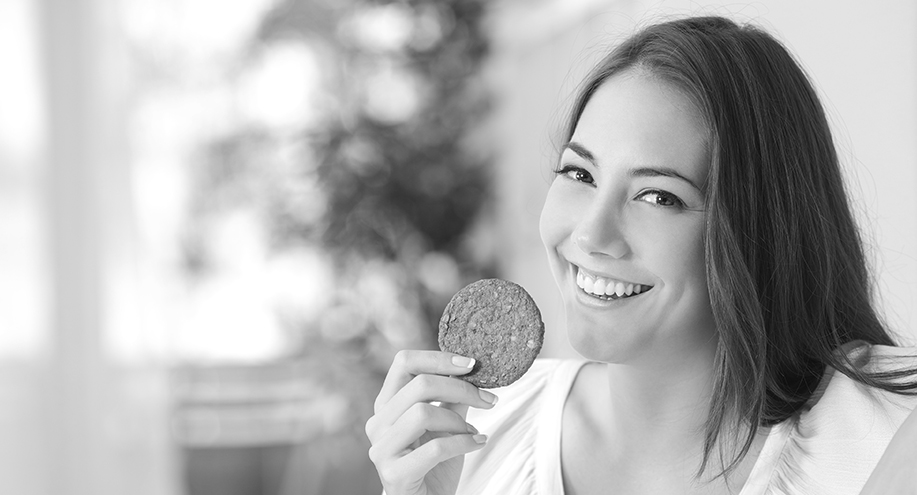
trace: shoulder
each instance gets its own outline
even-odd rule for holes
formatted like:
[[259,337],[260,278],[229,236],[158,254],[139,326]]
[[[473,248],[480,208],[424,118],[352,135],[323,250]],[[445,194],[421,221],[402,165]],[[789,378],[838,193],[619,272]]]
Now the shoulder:
[[[822,383],[800,415],[801,423],[810,423],[814,426],[826,419],[846,419],[849,425],[871,423],[884,424],[894,429],[898,427],[911,410],[917,406],[917,396],[895,393],[865,385],[834,369],[829,369]],[[877,375],[886,375],[902,370],[917,370],[917,347],[897,347],[861,344],[849,347],[845,352],[852,366],[856,369],[865,373]],[[917,376],[912,375],[889,379],[892,383],[899,384],[917,381]]]
[[[858,493],[875,467],[895,433],[907,417],[917,406],[917,396],[892,393],[862,384],[836,370],[829,369],[817,391],[806,406],[781,429],[786,433],[785,444],[773,483],[778,488],[801,493]],[[917,348],[859,345],[844,350],[855,368],[871,373],[889,372],[917,366]]]

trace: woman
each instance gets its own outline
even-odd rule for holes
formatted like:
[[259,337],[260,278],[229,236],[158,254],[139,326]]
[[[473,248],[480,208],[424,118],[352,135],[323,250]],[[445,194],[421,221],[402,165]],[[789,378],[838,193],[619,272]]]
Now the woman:
[[437,352],[403,352],[396,360],[376,401],[376,413],[367,423],[372,457],[388,494],[442,493],[708,493],[859,493],[899,425],[917,405],[914,350],[898,348],[871,304],[870,280],[824,112],[808,80],[783,46],[764,32],[716,16],[675,21],[648,27],[612,51],[588,77],[574,104],[561,157],[541,216],[540,231],[564,303],[570,342],[588,361],[541,360],[518,382],[493,394],[451,377],[471,368],[466,358]]

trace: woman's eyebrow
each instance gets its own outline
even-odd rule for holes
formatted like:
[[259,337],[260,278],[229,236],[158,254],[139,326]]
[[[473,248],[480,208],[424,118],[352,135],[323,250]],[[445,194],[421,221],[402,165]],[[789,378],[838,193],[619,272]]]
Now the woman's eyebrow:
[[[703,189],[696,184],[690,179],[686,177],[674,169],[669,167],[640,167],[630,169],[627,174],[633,177],[657,177],[661,176],[675,178],[684,181],[703,194]],[[598,164],[593,154],[586,147],[576,141],[571,141],[564,145],[563,149],[569,149],[598,168]]]
[[597,166],[597,164],[594,155],[586,148],[581,144],[574,141],[570,141],[564,145],[563,149],[569,149],[584,159],[588,161]]

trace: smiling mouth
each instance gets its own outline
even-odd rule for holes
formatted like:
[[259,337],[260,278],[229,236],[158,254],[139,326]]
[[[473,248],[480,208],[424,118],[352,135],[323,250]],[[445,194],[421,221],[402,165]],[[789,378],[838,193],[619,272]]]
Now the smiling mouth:
[[598,299],[607,301],[621,299],[631,298],[651,290],[654,286],[615,280],[591,275],[584,272],[578,267],[576,267],[577,271],[576,278],[576,282],[579,288],[588,295]]

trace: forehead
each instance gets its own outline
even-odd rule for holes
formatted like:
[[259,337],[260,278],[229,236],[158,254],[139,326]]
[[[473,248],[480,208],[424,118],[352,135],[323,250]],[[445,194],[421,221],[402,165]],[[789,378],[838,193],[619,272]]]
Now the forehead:
[[629,72],[614,76],[603,83],[588,102],[576,126],[572,140],[582,144],[594,154],[599,164],[608,163],[626,166],[642,165],[647,166],[655,165],[676,168],[702,180],[709,169],[708,133],[700,114],[689,99],[669,84],[647,75]]

